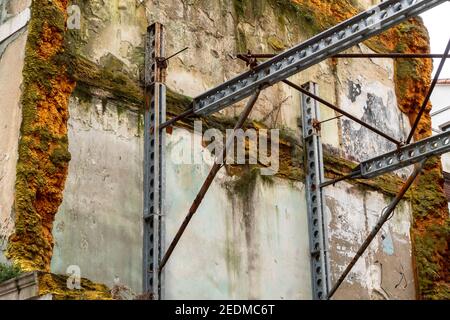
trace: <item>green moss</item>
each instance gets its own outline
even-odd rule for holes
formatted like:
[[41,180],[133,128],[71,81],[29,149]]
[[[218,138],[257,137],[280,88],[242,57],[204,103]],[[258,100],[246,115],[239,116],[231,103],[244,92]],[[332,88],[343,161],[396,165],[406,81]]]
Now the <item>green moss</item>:
[[238,52],[245,53],[248,51],[246,36],[244,31],[239,29],[237,32],[236,39],[237,43],[236,44]]
[[448,249],[448,245],[450,238],[450,224],[448,219],[443,225],[432,225],[428,227],[424,233],[415,236],[414,240],[415,244],[416,262],[418,266],[418,277],[421,294],[424,299],[435,300],[450,300],[450,288],[449,283],[442,282],[442,272],[447,272],[445,271],[437,258],[440,256],[445,258],[446,252]]
[[[228,196],[232,199],[236,199],[236,196],[242,203],[244,212],[244,216],[246,216],[253,210],[252,201],[253,196],[258,179],[265,185],[269,186],[273,186],[275,182],[273,176],[267,176],[261,175],[260,167],[256,165],[241,165],[239,166],[226,166],[228,172],[233,178],[232,180],[224,183],[224,186],[228,193]],[[239,260],[234,262],[229,262],[231,267],[234,269],[239,264]],[[227,254],[230,259],[236,259],[235,255],[227,250]]]
[[258,176],[260,176],[260,169],[256,166],[252,166],[246,165],[239,168],[239,173],[235,173],[236,179],[225,183],[226,188],[229,192],[230,196],[236,195],[245,200],[249,200],[249,199],[253,193],[257,180]]
[[430,216],[434,212],[430,212],[430,208],[437,208],[448,202],[442,191],[441,182],[443,182],[443,175],[441,170],[439,170],[440,166],[440,157],[431,157],[425,165],[424,169],[427,173],[420,176],[414,188],[413,203],[414,215],[416,219],[422,219]]
[[448,251],[448,246],[450,242],[450,218],[445,213],[447,205],[447,200],[442,191],[441,186],[443,182],[443,176],[440,167],[440,157],[432,157],[425,165],[424,170],[427,174],[422,174],[418,179],[412,193],[412,201],[415,224],[414,241],[416,265],[417,265],[419,287],[422,298],[432,300],[440,299],[450,300],[450,286],[443,276],[447,273],[445,262],[449,260]]
[[245,15],[245,10],[247,1],[245,0],[233,0],[233,3],[236,15],[239,17],[244,17]]
[[68,68],[68,72],[77,82],[77,90],[83,92],[84,95],[89,95],[91,88],[96,88],[104,90],[112,94],[112,98],[140,105],[143,103],[143,91],[139,84],[135,82],[131,76],[120,70],[117,70],[117,66],[108,68],[108,66],[102,67],[83,57],[77,55],[72,57],[71,62]]
[[[53,124],[48,119],[38,118],[38,106],[45,112],[45,105],[54,104],[58,111],[62,121],[66,121],[66,111],[63,107],[64,102],[57,100],[62,96],[70,94],[70,88],[65,71],[66,65],[61,63],[68,60],[61,37],[65,32],[65,14],[51,0],[33,0],[31,7],[31,18],[29,23],[24,66],[22,73],[23,77],[21,102],[22,110],[21,137],[19,141],[19,157],[16,169],[15,200],[15,231],[9,240],[6,256],[26,271],[49,268],[53,245],[51,239],[43,234],[43,223],[52,219],[49,215],[57,213],[50,211],[57,207],[62,199],[58,190],[62,193],[65,177],[65,168],[67,157],[59,157],[58,167],[48,162],[50,156],[46,153],[51,149],[59,149],[61,154],[68,152],[67,137],[62,129],[61,133],[56,130],[49,130]],[[36,202],[48,201],[50,209],[45,206],[45,210],[37,211]],[[52,177],[51,182],[47,181],[50,174]]]
[[170,89],[167,89],[166,93],[167,105],[168,112],[174,114],[178,114],[183,112],[189,109],[191,106],[193,99],[190,97],[181,94],[174,91]]
[[[291,0],[267,0],[272,7],[277,13],[277,17],[284,17],[277,19],[281,27],[285,27],[287,22],[288,23],[295,25],[302,34],[306,34],[308,36],[312,36],[317,34],[329,27],[335,24],[335,21],[331,22],[327,22],[328,17],[325,17],[315,10],[313,6],[295,2]],[[287,17],[288,21],[285,21]]]
[[422,75],[418,73],[418,65],[422,62],[417,59],[396,59],[396,74],[397,90],[397,94],[399,94],[399,99],[403,99],[408,92],[409,88],[407,79],[413,79],[417,81],[421,79]]
[[21,270],[18,266],[0,263],[0,284],[6,281],[17,277],[21,275],[22,271]]
[[65,166],[71,159],[71,155],[66,146],[64,147],[58,147],[54,150],[50,156],[50,159],[52,163],[56,166],[60,167],[61,166]]
[[[117,113],[119,118],[124,114],[126,113],[127,107],[122,104],[120,104],[116,106]],[[106,98],[105,100],[105,106],[106,104]]]
[[[288,24],[296,26],[300,33],[305,33],[310,36],[314,35],[325,29],[321,22],[321,18],[314,11],[312,7],[300,3],[296,3],[290,0],[233,0],[233,4],[237,19],[235,32],[236,40],[236,45],[238,52],[247,52],[249,48],[246,34],[240,25],[240,22],[249,22],[253,20],[257,20],[262,17],[268,5],[274,11],[282,31]],[[280,51],[286,48],[280,39],[272,37],[267,40],[269,45],[276,51]]]
[[104,69],[114,73],[115,72],[122,72],[124,69],[124,63],[119,59],[117,57],[110,53],[108,53],[108,54],[100,58],[100,64]]
[[248,20],[254,18],[258,18],[263,14],[265,5],[265,0],[233,0],[233,6],[238,20]]

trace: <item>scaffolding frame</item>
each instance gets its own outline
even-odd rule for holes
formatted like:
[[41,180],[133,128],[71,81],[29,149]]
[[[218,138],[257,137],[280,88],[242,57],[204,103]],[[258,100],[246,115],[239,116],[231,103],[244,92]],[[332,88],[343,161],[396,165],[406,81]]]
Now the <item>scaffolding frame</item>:
[[[223,165],[216,161],[175,237],[164,254],[162,235],[164,219],[165,134],[164,129],[188,117],[209,115],[251,96],[235,127],[234,133],[223,150],[225,154],[238,129],[244,126],[262,90],[279,82],[287,84],[302,93],[303,133],[304,142],[312,147],[311,158],[307,156],[306,171],[311,178],[306,180],[311,252],[313,298],[319,300],[330,299],[387,220],[421,171],[424,163],[429,157],[442,154],[450,151],[450,131],[415,143],[410,143],[426,108],[450,50],[450,40],[444,55],[416,54],[339,54],[343,51],[408,19],[449,0],[388,0],[348,20],[277,56],[265,54],[241,54],[236,56],[247,62],[250,67],[249,71],[195,98],[188,110],[166,122],[164,74],[168,58],[164,58],[162,24],[153,24],[148,30],[146,53],[146,106],[145,111],[144,214],[144,290],[153,294],[154,299],[162,299],[163,270],[192,218],[197,211],[213,180]],[[328,58],[339,58],[442,58],[439,68],[406,142],[398,141],[370,125],[319,97],[316,84],[308,83],[301,87],[286,79]],[[330,278],[326,223],[324,219],[322,189],[343,180],[358,178],[366,179],[410,165],[420,163],[392,202],[336,284],[331,288]],[[312,124],[318,121],[318,102],[357,122],[395,144],[398,150],[374,158],[362,163],[349,175],[325,182],[320,135]],[[156,27],[161,37],[151,36]],[[271,58],[260,65],[256,59]],[[153,148],[152,141],[157,142],[158,148]],[[150,212],[156,207],[157,212]]]

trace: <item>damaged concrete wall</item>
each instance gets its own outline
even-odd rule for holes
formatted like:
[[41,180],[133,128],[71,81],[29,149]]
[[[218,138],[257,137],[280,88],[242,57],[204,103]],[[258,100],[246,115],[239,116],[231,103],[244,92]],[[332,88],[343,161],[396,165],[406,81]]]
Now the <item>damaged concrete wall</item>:
[[[259,181],[252,187],[250,200],[243,201],[235,191],[231,193],[223,184],[234,179],[222,173],[168,266],[166,278],[166,297],[171,298],[310,298],[310,290],[307,227],[304,208],[305,204],[303,183],[276,179],[272,188]],[[166,25],[167,53],[189,45],[191,50],[171,60],[168,72],[168,86],[179,93],[194,96],[244,70],[244,64],[230,60],[229,55],[247,49],[262,52],[271,52],[283,49],[307,38],[310,34],[300,32],[289,13],[282,14],[271,1],[255,3],[239,12],[232,1],[189,3],[172,1],[166,2],[146,1],[147,11],[128,0],[117,5],[110,3],[106,6],[94,1],[84,7],[83,28],[80,35],[84,45],[78,48],[79,52],[102,67],[125,72],[137,79],[142,60],[143,40],[146,21],[160,21]],[[139,243],[141,239],[140,207],[136,205],[142,197],[138,183],[142,172],[138,165],[143,138],[129,130],[129,121],[119,123],[106,93],[91,89],[91,94],[100,95],[103,101],[102,110],[106,113],[99,116],[99,99],[72,99],[71,108],[73,115],[69,127],[72,156],[67,187],[54,232],[56,244],[51,270],[63,273],[69,264],[79,264],[84,274],[111,285],[114,276],[139,291],[141,266],[133,260],[139,258],[139,250],[123,253],[108,251],[104,259],[98,259],[98,266],[92,271],[92,264],[102,247],[110,243]],[[293,78],[298,84],[311,80],[318,82],[323,97],[357,114],[374,125],[382,122],[396,136],[403,137],[408,128],[405,118],[396,107],[392,60],[372,61],[368,69],[366,61],[352,66],[348,60],[335,65],[326,61]],[[286,86],[278,85],[265,90],[251,118],[270,128],[281,128],[299,141],[300,96]],[[167,188],[174,194],[168,201],[166,241],[170,241],[208,167],[207,162],[201,166],[179,166],[169,163]],[[341,151],[348,158],[360,159],[391,149],[384,140],[358,133],[358,129],[344,120],[327,123],[323,128],[323,142]],[[398,260],[410,257],[411,245],[403,230],[389,235],[396,247],[394,252],[388,251],[396,259],[378,258],[387,270],[399,269]],[[389,200],[376,192],[373,211],[364,210],[366,202],[359,199],[355,208],[363,221],[373,220],[373,215],[387,204]],[[105,157],[114,159],[122,154],[110,139],[127,140],[122,153],[134,154],[121,171],[115,170],[116,160],[105,161]],[[133,180],[127,183],[127,193],[122,193],[119,187],[110,190],[106,181],[120,181],[125,172]],[[360,225],[349,225],[360,241],[371,225],[369,222]],[[348,187],[344,185],[328,194],[328,202],[338,202]],[[175,131],[168,141],[169,146],[189,137],[188,131]],[[391,298],[414,298],[414,292],[412,284],[406,292],[389,292]],[[373,297],[379,283],[369,284],[361,284],[366,298]],[[399,223],[410,225],[411,209],[405,205]],[[346,258],[336,254],[334,277],[346,264]],[[365,145],[369,148],[351,149],[348,143],[355,134],[363,139],[352,146]],[[405,276],[410,284],[414,283],[411,262],[407,259]],[[109,192],[91,198],[96,183],[104,186]],[[241,105],[221,112],[224,117],[232,117],[238,114]],[[107,136],[113,147],[94,147]],[[346,237],[337,227],[331,235],[332,240]],[[344,297],[358,297],[360,292],[345,290]],[[322,120],[336,115],[322,108]],[[119,224],[126,216],[137,224],[133,225]],[[183,263],[194,252],[198,253],[196,259],[189,264]],[[75,235],[67,231],[68,224],[80,232]],[[331,211],[342,211],[340,207],[329,205]],[[339,248],[350,251],[355,249],[353,245]],[[366,269],[374,268],[375,260],[371,260]],[[352,86],[360,89],[353,97]],[[107,203],[118,209],[115,215]],[[358,49],[367,52],[368,48],[362,45]],[[330,226],[339,225],[331,218]],[[242,203],[252,203],[251,209]],[[198,274],[199,267],[206,271]],[[66,252],[76,252],[72,257]]]
[[86,102],[74,97],[69,106],[70,117],[69,124],[69,138],[72,157],[69,167],[69,174],[64,193],[64,200],[56,217],[54,231],[55,245],[51,271],[64,275],[68,267],[74,265],[79,266],[82,276],[112,286],[117,278],[137,292],[141,292],[142,258],[142,165],[143,147],[139,123],[139,116],[137,112],[124,108],[119,103],[103,103],[98,97]]
[[[51,102],[40,107],[59,106],[61,130],[53,139],[65,150],[68,146],[71,156],[64,152],[57,170],[59,179],[43,200],[54,198],[59,208],[45,206],[19,207],[21,213],[45,213],[44,242],[36,244],[38,267],[64,274],[70,265],[80,266],[82,276],[111,286],[118,281],[138,292],[142,291],[142,149],[143,143],[141,107],[143,103],[140,81],[142,77],[145,31],[149,22],[160,21],[166,26],[167,54],[187,46],[191,48],[170,61],[167,82],[170,92],[168,107],[171,115],[179,113],[189,99],[245,70],[245,64],[230,58],[238,52],[279,52],[346,18],[371,5],[375,1],[274,1],[165,1],[149,0],[140,5],[134,0],[106,1],[71,1],[81,8],[81,30],[61,30],[60,25],[68,1],[34,0],[59,11],[53,30],[36,23],[30,49],[37,49],[45,61],[64,68],[58,75],[67,86],[60,88],[52,81],[42,98]],[[252,114],[252,126],[280,129],[285,140],[280,173],[268,182],[247,168],[222,170],[167,267],[165,283],[165,298],[272,299],[309,299],[311,295],[306,211],[299,123],[300,113],[300,95],[282,84],[266,89]],[[299,84],[309,81],[318,82],[322,97],[400,139],[406,135],[413,112],[403,106],[412,98],[398,85],[400,67],[391,60],[327,60],[290,79]],[[338,293],[337,298],[413,299],[416,295],[412,255],[412,242],[409,232],[417,206],[405,201],[401,206]],[[400,184],[400,178],[390,176],[379,180],[338,185],[327,190],[327,215],[329,219],[333,279],[337,278]],[[344,119],[329,121],[321,129],[327,152],[327,177],[343,174],[355,164],[347,160],[361,160],[394,149],[391,144]],[[168,159],[167,182],[166,244],[171,240],[212,161],[210,153],[202,149],[208,161],[196,166],[177,165]],[[168,136],[168,148],[187,146],[192,136],[192,126],[184,124]],[[381,37],[353,48],[354,52],[392,51],[399,49]],[[209,122],[226,129],[242,108],[241,103],[220,113],[220,117]],[[335,117],[336,113],[321,106],[321,120]],[[31,258],[16,245],[13,257],[20,262],[20,254]],[[48,41],[52,32],[56,32],[58,41]],[[35,40],[41,38],[44,45],[35,47]],[[52,118],[39,114],[45,124]],[[403,41],[401,28],[395,35]]]
[[0,97],[1,97],[0,110],[0,185],[0,261],[4,261],[4,255],[3,253],[6,248],[7,240],[14,227],[14,197],[16,170],[16,166],[18,155],[18,143],[20,130],[21,116],[20,98],[21,94],[22,73],[27,33],[22,33],[13,41],[1,45],[5,45],[5,49],[0,56],[0,75],[9,75],[0,77]]
[[[170,299],[311,299],[311,286],[307,221],[304,185],[299,182],[289,181],[276,178],[268,182],[261,179],[258,172],[250,172],[242,176],[230,177],[224,169],[214,181],[211,189],[167,266],[165,273],[165,298]],[[178,165],[169,160],[167,167],[167,187],[172,199],[167,201],[166,244],[171,242],[192,201],[209,172],[214,159],[207,149],[199,149],[193,156],[201,156],[206,161],[200,165]],[[182,129],[175,130],[168,143],[168,159],[176,159],[177,154],[189,149],[194,138],[191,132]]]
[[[383,228],[368,250],[358,262],[337,294],[336,299],[354,299],[358,296],[362,299],[386,300],[393,299],[415,299],[415,291],[414,272],[411,261],[411,245],[410,230],[412,219],[412,208],[408,202],[404,202],[399,205],[392,218]],[[330,187],[326,192],[327,209],[330,251],[332,261],[331,268],[333,282],[335,282],[345,269],[347,263],[353,258],[355,253],[375,226],[383,210],[391,199],[377,192],[367,191],[343,182],[341,186]]]
[[0,32],[1,36],[0,43],[0,144],[0,262],[6,262],[4,254],[7,245],[7,241],[14,228],[14,199],[15,189],[16,167],[18,155],[18,143],[22,118],[20,98],[22,93],[21,86],[23,81],[22,72],[25,55],[25,46],[27,38],[26,26],[26,17],[20,18],[18,22],[16,17],[25,11],[28,7],[31,1],[28,0],[22,1],[0,1],[0,17]]

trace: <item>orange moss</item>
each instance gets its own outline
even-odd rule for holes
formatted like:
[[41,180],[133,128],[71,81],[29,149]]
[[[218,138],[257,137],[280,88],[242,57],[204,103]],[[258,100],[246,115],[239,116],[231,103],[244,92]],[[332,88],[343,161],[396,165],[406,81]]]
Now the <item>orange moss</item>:
[[340,1],[326,0],[291,0],[295,3],[307,6],[321,15],[324,19],[320,19],[318,23],[320,23],[323,28],[327,28],[336,24],[336,21],[343,21],[348,19],[356,15],[359,11],[357,7],[355,7],[354,2],[347,0]]
[[39,43],[38,52],[42,59],[47,60],[52,57],[60,50],[63,43],[63,36],[57,28],[48,26],[48,22],[44,22],[43,29],[41,33],[41,38]]
[[16,178],[15,221],[15,231],[9,239],[7,256],[24,271],[44,270],[49,272],[53,248],[53,240],[52,231],[54,218],[62,201],[70,156],[68,149],[67,126],[68,116],[68,100],[75,86],[75,82],[67,74],[65,65],[61,63],[64,53],[64,41],[67,1],[32,0],[32,16],[30,21],[23,74],[22,111],[21,137],[19,143],[19,155]]

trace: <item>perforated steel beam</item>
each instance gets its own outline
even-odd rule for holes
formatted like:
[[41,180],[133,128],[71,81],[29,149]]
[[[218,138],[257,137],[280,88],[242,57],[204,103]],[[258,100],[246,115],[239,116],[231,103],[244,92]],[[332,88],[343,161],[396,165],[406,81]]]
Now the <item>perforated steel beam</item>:
[[244,99],[252,94],[256,88],[261,88],[272,85],[353,46],[398,24],[410,17],[415,16],[447,1],[448,0],[389,0],[350,19],[271,59],[251,70],[195,98],[193,102],[194,112],[198,115],[209,115]]
[[[305,152],[306,191],[307,209],[309,226],[311,262],[313,297],[316,300],[321,300],[327,298],[329,287],[329,267],[327,225],[324,214],[324,199],[322,191],[321,184],[324,179],[323,155],[320,134],[314,126],[314,122],[319,119],[319,107],[317,101],[302,93],[302,120],[303,136]],[[317,94],[317,84],[309,82],[301,87],[314,94]]]
[[361,164],[357,170],[360,170],[361,177],[366,178],[371,178],[406,167],[407,166],[417,163],[431,156],[439,155],[450,152],[450,131],[448,131],[443,133],[403,147],[395,151],[382,155],[361,163]]
[[163,223],[165,188],[165,135],[164,130],[160,130],[160,125],[166,121],[166,102],[165,69],[158,61],[164,57],[164,43],[163,26],[157,22],[147,29],[145,68],[145,102],[144,117],[145,129],[144,138],[145,142],[144,149],[144,219],[143,286],[144,292],[151,294],[155,300],[161,298],[162,292],[161,278],[164,276],[158,273],[163,248]]

